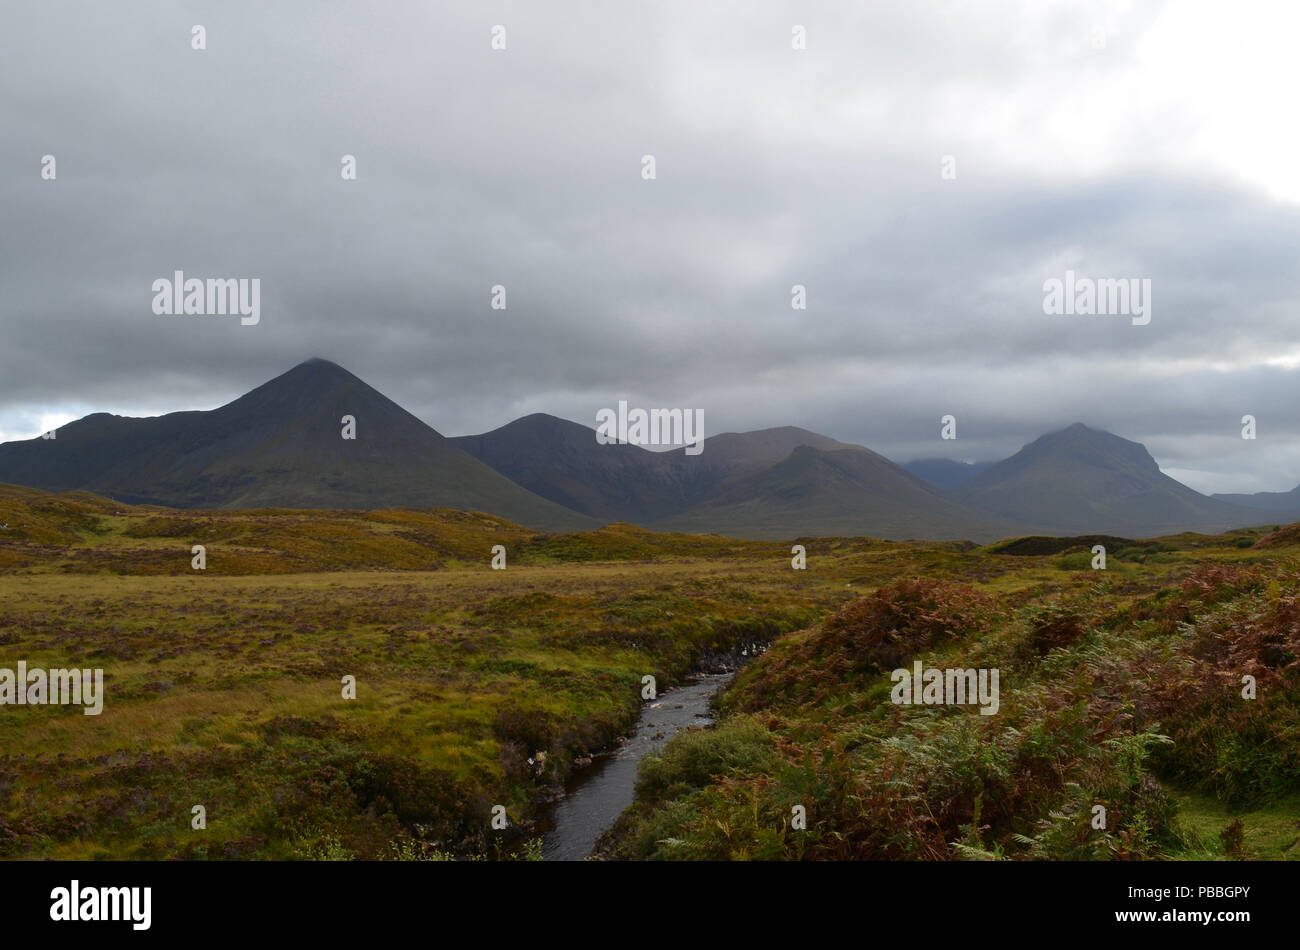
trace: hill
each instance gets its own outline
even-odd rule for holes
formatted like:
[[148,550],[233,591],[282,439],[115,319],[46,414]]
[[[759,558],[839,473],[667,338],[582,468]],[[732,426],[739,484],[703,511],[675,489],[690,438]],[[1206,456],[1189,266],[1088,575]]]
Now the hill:
[[1226,503],[1269,512],[1273,512],[1287,520],[1296,520],[1287,515],[1300,516],[1300,485],[1288,492],[1260,492],[1251,494],[1217,493],[1210,497]]
[[598,444],[592,428],[539,412],[514,421],[488,433],[452,438],[453,444],[540,497],[603,521],[647,522],[685,508],[716,480],[708,462],[693,468],[686,463],[691,459],[679,453],[657,453],[633,444]]
[[742,433],[728,432],[706,438],[704,452],[690,457],[683,450],[651,451],[633,444],[598,444],[593,428],[538,412],[484,434],[452,438],[454,444],[517,483],[544,498],[600,520],[616,520],[645,525],[678,515],[712,495],[724,482],[784,461],[799,446],[827,449],[851,448],[846,444],[798,427],[785,426]]
[[1030,525],[1037,534],[1084,534],[1099,533],[1144,537],[1188,531],[1215,533],[1264,521],[1259,512],[1204,496],[1161,472],[1144,445],[1076,423],[1066,429],[1040,437],[1006,460],[996,463],[951,493],[953,498],[981,511]]
[[690,510],[655,524],[661,530],[716,532],[742,538],[789,538],[823,536],[867,536],[896,539],[912,538],[989,540],[1023,532],[1013,521],[969,510],[878,454],[859,447],[826,450],[804,445],[776,464],[740,476],[720,486],[717,492]]
[[[59,428],[55,438],[0,444],[0,481],[57,491],[82,489],[127,502],[186,508],[263,508],[371,509],[401,507],[481,510],[537,529],[572,530],[596,526],[593,520],[529,492],[461,450],[423,422],[344,369],[326,360],[313,358],[216,410],[180,412],[152,418],[128,418],[100,412]],[[356,439],[342,439],[342,417],[355,418]]]

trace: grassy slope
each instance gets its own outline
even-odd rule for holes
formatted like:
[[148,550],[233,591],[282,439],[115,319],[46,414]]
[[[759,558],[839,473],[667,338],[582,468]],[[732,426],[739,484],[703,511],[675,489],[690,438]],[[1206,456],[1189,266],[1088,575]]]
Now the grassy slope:
[[[1213,539],[1192,534],[1113,551],[1105,575],[1088,570],[1088,547],[1031,554],[990,556],[1022,565],[1015,571],[982,578],[977,569],[990,549],[968,558],[968,585],[907,576],[806,630],[784,638],[742,674],[722,699],[719,728],[674,739],[660,757],[643,761],[639,806],[625,816],[607,848],[613,855],[641,858],[924,858],[928,859],[1242,857],[1294,859],[1300,852],[1300,545],[1286,528],[1256,545],[1251,531]],[[928,666],[999,668],[1002,708],[987,718],[971,707],[908,706],[891,703],[889,671],[918,657]],[[1236,849],[1220,835],[1240,817],[1243,843]],[[1258,698],[1243,700],[1240,677],[1248,673],[1258,681]],[[808,809],[807,831],[790,827],[795,804]],[[1047,538],[993,548],[1034,552]],[[1107,828],[1092,828],[1093,805],[1107,808]]]

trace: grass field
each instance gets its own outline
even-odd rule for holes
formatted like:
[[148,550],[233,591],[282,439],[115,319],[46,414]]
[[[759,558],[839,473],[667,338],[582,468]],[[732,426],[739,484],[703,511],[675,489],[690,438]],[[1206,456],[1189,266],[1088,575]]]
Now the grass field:
[[[753,643],[773,644],[722,697],[719,728],[683,734],[643,767],[641,798],[607,843],[607,854],[631,858],[1296,857],[1300,833],[1297,538],[1289,531],[1109,543],[1106,571],[1090,570],[1090,544],[1035,538],[998,546],[807,539],[807,570],[791,569],[791,545],[646,532],[623,524],[577,535],[543,535],[482,514],[457,512],[182,512],[0,486],[0,657],[0,666],[103,668],[107,695],[99,717],[65,706],[0,706],[0,856],[8,858],[414,858],[530,856],[531,823],[584,756],[610,745],[639,715],[644,674],[669,687],[703,660]],[[919,657],[932,664],[1001,668],[1001,711],[891,704],[888,670]],[[1239,698],[1241,674],[1257,677],[1258,699]],[[1108,808],[1107,829],[1088,827],[1093,804]],[[510,828],[492,829],[492,806],[505,805]],[[789,827],[793,805],[806,808],[807,830]],[[492,570],[492,546],[505,547],[508,568]],[[206,547],[206,569],[192,568],[194,544]],[[356,699],[343,698],[343,677],[356,677]],[[192,828],[193,807],[205,809],[206,829]],[[1240,816],[1241,838],[1219,834]]]

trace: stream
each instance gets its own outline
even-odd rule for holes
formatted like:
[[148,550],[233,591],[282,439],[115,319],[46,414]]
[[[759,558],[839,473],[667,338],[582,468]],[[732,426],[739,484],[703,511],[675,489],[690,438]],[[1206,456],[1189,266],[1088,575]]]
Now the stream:
[[698,675],[681,686],[663,693],[643,707],[634,736],[612,752],[596,757],[592,765],[580,771],[567,786],[565,797],[558,802],[540,826],[543,830],[542,857],[549,861],[582,860],[590,855],[597,839],[634,800],[634,789],[639,760],[647,753],[662,749],[668,738],[686,726],[711,724],[713,720],[709,705],[710,698],[732,678],[733,673]]

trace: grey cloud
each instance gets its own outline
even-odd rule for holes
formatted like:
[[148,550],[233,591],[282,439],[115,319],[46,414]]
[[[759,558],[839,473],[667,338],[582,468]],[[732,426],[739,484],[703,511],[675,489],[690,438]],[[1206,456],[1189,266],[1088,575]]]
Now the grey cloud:
[[[1077,93],[1123,73],[1160,5],[1117,15],[1105,57],[1092,55],[1087,40],[1098,6],[785,4],[756,12],[739,5],[534,5],[491,13],[476,5],[158,4],[123,7],[48,4],[0,13],[0,83],[5,89],[0,146],[0,272],[5,353],[0,385],[0,431],[29,434],[42,411],[212,408],[314,354],[337,360],[448,435],[486,430],[534,410],[586,421],[619,398],[705,408],[707,432],[795,423],[905,459],[926,455],[998,458],[1051,428],[1080,420],[1150,444],[1161,463],[1191,473],[1195,487],[1289,488],[1300,479],[1300,451],[1290,451],[1296,371],[1260,368],[1259,358],[1299,350],[1290,328],[1300,295],[1298,213],[1215,173],[1141,164],[1090,177],[1049,161],[1032,174],[1006,160],[998,128],[1023,129],[1026,96]],[[1152,277],[1156,303],[1151,325],[1042,314],[1042,282],[1070,266],[1083,275]],[[190,275],[262,277],[263,324],[152,315],[150,282],[178,268]],[[1135,153],[1190,132],[1186,114],[1153,115],[1132,144]],[[1259,453],[1232,454],[1224,441],[1244,411],[1260,415]],[[959,443],[938,441],[939,414],[959,416]],[[810,50],[789,50],[790,24],[808,24]],[[487,48],[492,23],[507,23],[509,50]],[[208,51],[189,49],[190,24],[208,27]],[[39,180],[39,158],[57,155],[58,182]],[[793,283],[808,285],[809,310],[789,309]],[[507,285],[509,310],[489,309],[489,287]],[[341,155],[357,156],[359,180],[339,180]],[[940,180],[939,157],[957,155],[958,180]],[[643,153],[657,156],[658,181],[640,180]],[[1210,359],[1240,363],[1228,372],[1195,364]]]

